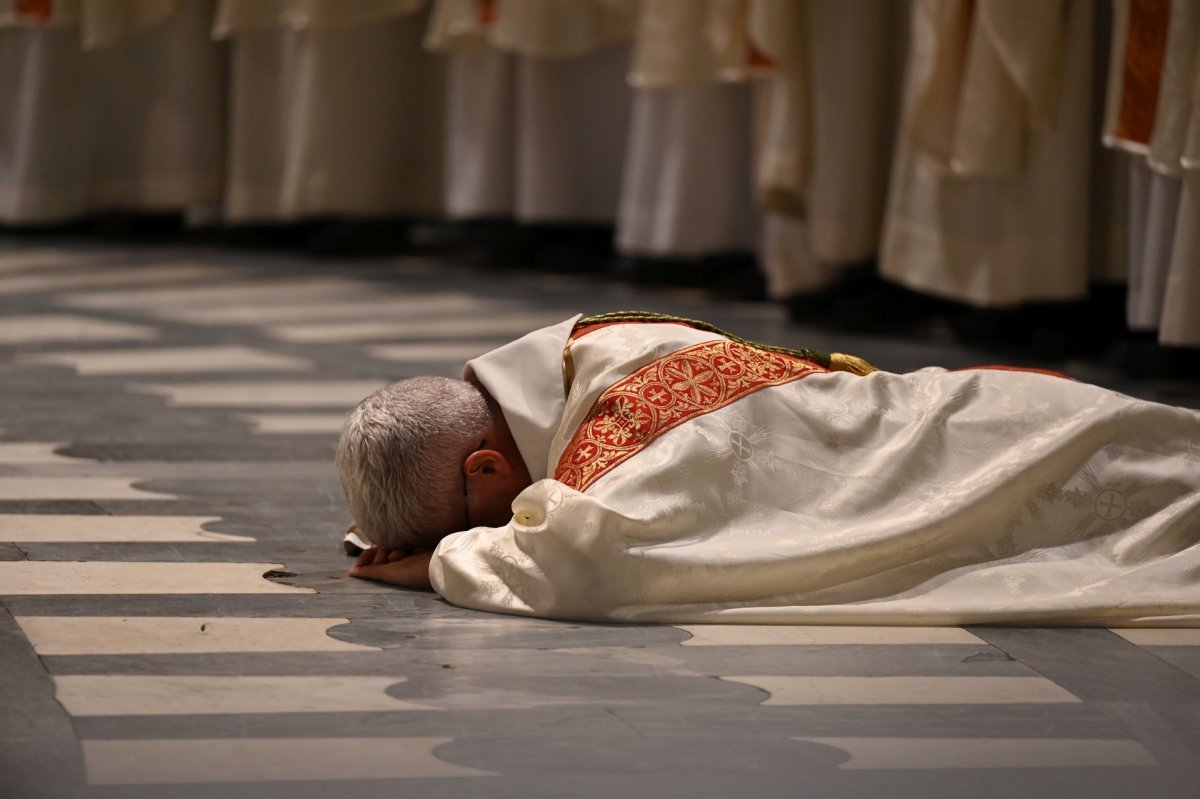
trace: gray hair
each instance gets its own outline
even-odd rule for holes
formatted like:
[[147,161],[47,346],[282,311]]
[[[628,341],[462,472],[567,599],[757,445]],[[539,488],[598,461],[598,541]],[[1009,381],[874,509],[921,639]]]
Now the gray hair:
[[417,377],[390,384],[365,399],[349,414],[338,443],[336,461],[348,506],[365,539],[387,549],[420,547],[430,549],[453,522],[464,499],[454,487],[460,485],[463,459],[492,426],[492,414],[479,388],[465,381],[438,377]]

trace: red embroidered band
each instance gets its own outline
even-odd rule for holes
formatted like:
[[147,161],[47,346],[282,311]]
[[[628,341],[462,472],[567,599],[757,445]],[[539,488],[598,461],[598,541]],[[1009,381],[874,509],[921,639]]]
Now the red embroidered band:
[[1118,138],[1141,144],[1148,144],[1153,134],[1170,22],[1170,0],[1134,0],[1129,5],[1128,30],[1125,46],[1120,100],[1115,132]]
[[718,340],[690,346],[658,359],[613,384],[602,393],[566,447],[553,474],[556,480],[583,492],[607,472],[632,457],[659,436],[692,419],[724,407],[748,394],[827,370],[811,362],[789,355],[761,350],[729,340]]
[[54,0],[17,0],[15,6],[16,14],[21,17],[28,17],[42,23],[50,21],[54,14]]

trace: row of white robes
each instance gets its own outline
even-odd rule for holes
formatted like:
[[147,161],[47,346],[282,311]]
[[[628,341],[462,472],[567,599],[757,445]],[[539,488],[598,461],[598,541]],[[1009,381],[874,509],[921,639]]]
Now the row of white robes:
[[228,222],[277,222],[319,215],[437,214],[441,211],[444,101],[440,60],[420,47],[425,28],[421,0],[366,0],[340,4],[319,0],[88,0],[42,4],[54,15],[37,17],[37,2],[0,1],[0,223],[50,224],[97,211],[177,211],[220,207]]
[[1129,187],[1127,256],[1129,268],[1128,321],[1133,329],[1158,330],[1162,343],[1188,345],[1200,342],[1200,215],[1200,3],[1193,0],[1162,0],[1150,3],[1121,0],[1115,5],[1104,126],[1104,142],[1116,151],[1128,173]]
[[[56,221],[93,210],[177,208],[220,203],[227,222],[281,221],[320,215],[448,214],[452,217],[512,216],[523,222],[613,222],[621,251],[642,256],[695,256],[753,249],[766,229],[767,259],[780,296],[828,281],[811,273],[818,265],[871,257],[886,173],[887,106],[879,54],[885,36],[899,41],[892,3],[874,0],[858,14],[831,0],[811,0],[811,14],[795,14],[798,4],[755,1],[747,17],[781,68],[755,71],[748,54],[755,48],[742,5],[719,1],[599,0],[572,3],[520,0],[491,4],[467,0],[438,0],[426,15],[421,0],[334,3],[327,0],[155,0],[83,0],[73,6],[58,2],[55,24],[8,14],[0,49],[11,82],[1,99],[13,126],[0,219],[9,223]],[[98,184],[94,168],[102,162],[140,186],[165,182],[152,167],[135,159],[100,159],[110,138],[138,152],[143,140],[176,149],[204,169],[204,181],[173,179],[174,193],[113,194]],[[85,87],[68,96],[77,74],[95,75],[145,106],[133,110]],[[102,116],[110,108],[120,127],[98,140],[71,114]],[[822,128],[802,154],[786,152],[809,118]],[[812,76],[794,68],[803,58],[788,37],[800,37],[818,56]],[[782,220],[765,222],[755,197],[782,198]],[[164,137],[150,122],[174,116],[185,133]],[[138,69],[164,52],[175,54],[175,70]],[[813,197],[801,185],[809,158],[815,161]],[[794,267],[774,253],[801,250],[807,263]],[[802,98],[814,83],[829,87],[815,94],[815,113]],[[806,213],[816,219],[815,249],[807,243]],[[149,94],[151,79],[167,97]]]
[[[1130,323],[1174,344],[1200,345],[1200,210],[1185,132],[1198,104],[1200,0],[1114,0],[1046,0],[1031,4],[997,0],[742,0],[356,0],[20,0],[0,0],[0,224],[53,222],[98,210],[173,210],[212,206],[230,223],[283,221],[320,216],[510,217],[525,223],[585,222],[615,225],[618,250],[639,257],[692,257],[756,249],[773,296],[786,297],[831,285],[846,266],[876,259],[884,277],[919,291],[985,307],[1084,297],[1092,280],[1130,280]],[[1128,87],[1121,81],[1130,46],[1133,31],[1158,30],[1161,79]],[[1159,119],[1141,143],[1114,132],[1122,97],[1133,93],[1158,99]]]

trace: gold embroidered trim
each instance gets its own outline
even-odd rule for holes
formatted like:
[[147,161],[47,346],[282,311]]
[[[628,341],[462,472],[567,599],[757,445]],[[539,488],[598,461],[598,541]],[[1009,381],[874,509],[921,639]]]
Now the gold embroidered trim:
[[842,353],[831,353],[829,368],[832,371],[843,371],[860,376],[864,376],[873,372],[877,371],[876,367],[859,357]]
[[565,448],[553,475],[559,481],[581,492],[664,433],[696,417],[720,409],[741,398],[762,389],[787,383],[814,373],[828,372],[820,365],[789,354],[762,350],[738,341],[719,340],[692,345],[658,359],[611,385],[602,393]]
[[729,333],[713,325],[703,321],[653,312],[633,311],[616,311],[582,318],[575,324],[575,331],[596,324],[618,322],[671,322],[683,324],[699,330],[718,334],[730,340],[755,349],[788,355],[810,361],[827,369],[831,363],[829,354],[819,350],[807,348],[797,349],[757,343]]
[[568,340],[564,348],[562,358],[563,392],[564,397],[569,396],[571,386],[573,383],[575,375],[575,367],[573,356],[572,347],[575,341],[573,336],[568,338]]

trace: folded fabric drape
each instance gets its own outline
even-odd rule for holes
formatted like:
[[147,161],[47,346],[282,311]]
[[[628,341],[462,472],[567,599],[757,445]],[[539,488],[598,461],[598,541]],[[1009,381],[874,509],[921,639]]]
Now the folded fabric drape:
[[1130,173],[1128,262],[1129,282],[1127,317],[1130,328],[1158,332],[1163,344],[1200,345],[1200,319],[1195,310],[1200,302],[1200,186],[1200,16],[1200,4],[1186,0],[1121,0],[1115,2],[1103,136],[1104,143],[1120,152]]
[[225,125],[224,96],[225,49],[208,37],[214,6],[210,0],[123,2],[119,0],[90,0],[84,3],[45,3],[51,15],[44,19],[14,13],[39,8],[37,3],[7,3],[0,11],[0,52],[0,224],[32,224],[65,221],[97,210],[168,211],[217,203],[221,194]]
[[882,274],[913,289],[982,306],[1009,306],[1028,301],[1079,299],[1086,294],[1089,277],[1089,210],[1094,135],[1091,130],[1094,4],[1088,0],[1018,5],[1038,12],[1014,20],[1004,6],[966,0],[918,0],[914,3],[903,116],[891,181],[880,263]]
[[23,26],[36,27],[59,26],[73,26],[79,23],[81,15],[81,0],[6,0],[0,0],[0,26]]
[[436,0],[425,39],[425,46],[434,51],[458,51],[488,45],[502,51],[529,57],[563,59],[584,56],[630,38],[636,18],[637,0],[576,0],[568,4],[557,0]]
[[379,22],[417,12],[425,6],[425,0],[355,0],[351,2],[340,2],[328,0],[220,0],[213,26],[213,37],[222,38],[263,28],[321,29],[346,28]]
[[878,252],[895,129],[905,31],[902,5],[878,0],[849,4],[828,0],[793,3],[782,0],[756,0],[750,5],[748,36],[762,66],[756,81],[756,197],[767,213],[760,253],[772,295],[781,297],[821,288],[835,280],[845,266],[872,259]]
[[[421,49],[425,15],[411,13],[423,4],[378,2],[363,5],[316,0],[281,0],[260,5],[256,0],[221,0],[216,33],[229,36],[231,47],[228,153],[223,203],[227,222],[269,222],[327,215],[368,216],[437,214],[442,206],[444,93],[441,60]],[[376,16],[365,22],[361,16],[370,8]]]
[[761,216],[753,200],[751,87],[738,83],[747,77],[746,42],[740,5],[716,0],[676,3],[666,0],[641,2],[627,78],[634,94],[616,229],[616,248],[632,256],[693,257],[755,249]]

